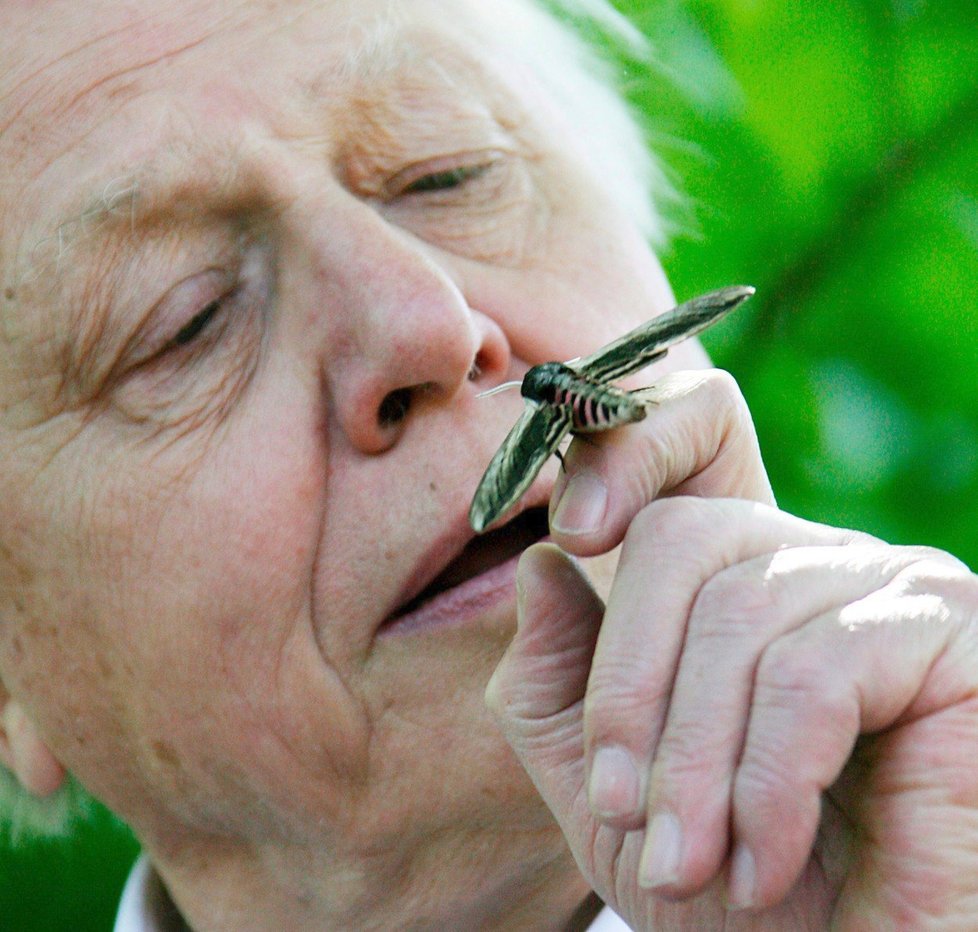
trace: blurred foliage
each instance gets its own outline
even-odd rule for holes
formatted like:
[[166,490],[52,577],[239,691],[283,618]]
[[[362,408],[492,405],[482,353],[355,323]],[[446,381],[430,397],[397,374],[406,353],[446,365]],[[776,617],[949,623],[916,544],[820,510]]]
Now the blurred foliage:
[[[893,542],[936,544],[978,567],[978,169],[978,11],[973,0],[663,0],[616,0],[656,45],[657,72],[627,61],[629,93],[646,118],[651,137],[690,204],[676,219],[683,229],[664,261],[679,298],[737,281],[757,285],[757,297],[705,339],[717,362],[736,374],[752,407],[774,486],[783,508],[811,519],[866,529]],[[109,930],[118,892],[136,849],[131,837],[100,812],[67,843],[51,842],[14,851],[0,844],[0,930]]]
[[110,932],[123,885],[139,847],[130,833],[102,807],[93,803],[86,815],[77,821],[73,833],[65,838],[14,844],[9,837],[0,835],[0,931],[5,932]]
[[618,6],[652,38],[659,65],[655,76],[631,66],[628,91],[646,118],[650,135],[690,203],[665,265],[680,299],[727,283],[754,283],[759,293],[736,316],[704,339],[717,362],[737,375],[753,411],[769,471],[782,508],[813,519],[867,530],[895,543],[926,543],[949,550],[978,568],[978,60],[978,7],[968,0],[688,0],[618,0]]

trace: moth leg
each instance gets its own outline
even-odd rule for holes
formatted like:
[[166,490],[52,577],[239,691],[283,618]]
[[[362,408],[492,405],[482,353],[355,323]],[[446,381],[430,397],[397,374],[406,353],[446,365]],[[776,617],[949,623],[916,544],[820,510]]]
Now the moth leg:
[[[554,454],[558,459],[561,465],[561,470],[566,473],[565,453],[570,444],[568,441],[562,450],[559,445],[554,451]],[[583,435],[572,432],[570,440],[572,440]]]
[[628,393],[638,398],[642,404],[646,407],[658,406],[659,403],[654,396],[655,390],[655,385],[632,390]]

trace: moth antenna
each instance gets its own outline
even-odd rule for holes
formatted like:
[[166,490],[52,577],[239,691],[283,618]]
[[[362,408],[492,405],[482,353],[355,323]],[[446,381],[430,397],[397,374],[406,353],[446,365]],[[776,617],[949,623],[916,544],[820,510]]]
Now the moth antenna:
[[503,383],[491,389],[482,392],[476,395],[476,398],[481,399],[504,391],[515,387],[519,387],[523,384],[520,380]]

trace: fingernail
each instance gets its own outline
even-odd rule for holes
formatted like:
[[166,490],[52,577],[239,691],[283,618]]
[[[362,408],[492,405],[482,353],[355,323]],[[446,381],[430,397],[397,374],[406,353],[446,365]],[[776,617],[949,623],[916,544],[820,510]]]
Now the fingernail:
[[677,817],[667,812],[659,812],[649,823],[646,842],[641,858],[639,869],[639,882],[641,886],[648,888],[674,885],[678,882],[683,842],[681,825]]
[[599,528],[606,511],[608,494],[606,485],[596,474],[585,472],[573,476],[564,490],[556,506],[551,523],[552,530],[567,534],[583,534],[592,533]]
[[753,904],[756,879],[756,867],[754,859],[749,849],[740,843],[736,848],[732,857],[730,871],[727,901],[727,908],[732,910],[749,909]]
[[640,782],[637,768],[630,753],[621,746],[609,746],[598,749],[593,758],[588,788],[590,809],[601,819],[612,819],[628,816],[639,808],[640,794]]

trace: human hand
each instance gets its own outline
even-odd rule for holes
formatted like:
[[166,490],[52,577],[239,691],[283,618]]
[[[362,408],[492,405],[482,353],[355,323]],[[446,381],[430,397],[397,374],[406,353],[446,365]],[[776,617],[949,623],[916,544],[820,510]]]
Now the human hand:
[[774,509],[745,407],[729,376],[699,373],[665,378],[659,389],[660,403],[640,425],[575,445],[556,493],[554,540],[580,557],[605,552],[625,540],[606,609],[573,563],[551,545],[535,547],[524,556],[519,575],[520,627],[487,692],[504,731],[560,823],[582,870],[599,894],[635,928],[978,928],[978,581],[959,561],[934,550],[890,546],[869,536],[805,522]]

